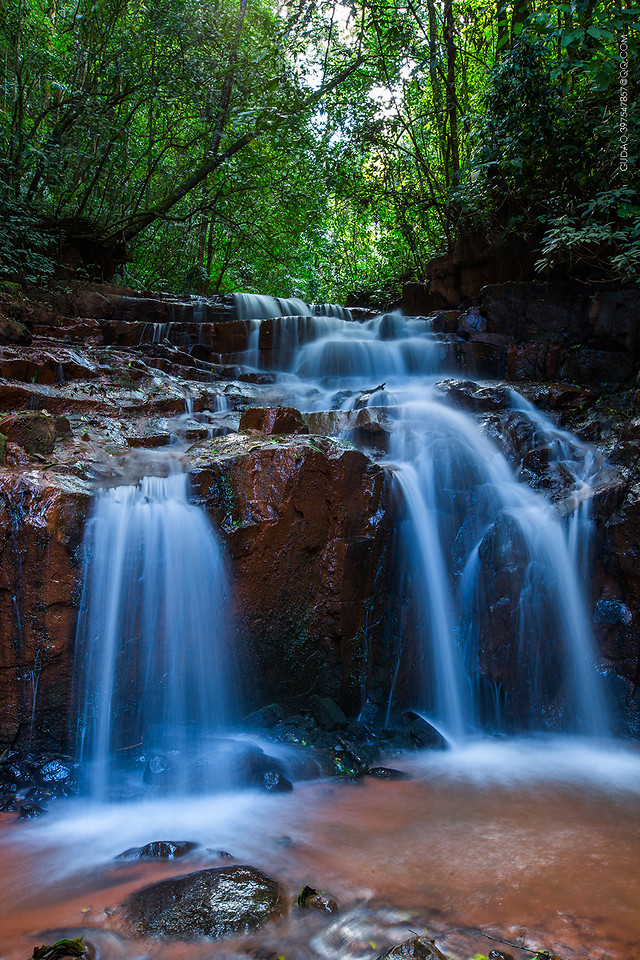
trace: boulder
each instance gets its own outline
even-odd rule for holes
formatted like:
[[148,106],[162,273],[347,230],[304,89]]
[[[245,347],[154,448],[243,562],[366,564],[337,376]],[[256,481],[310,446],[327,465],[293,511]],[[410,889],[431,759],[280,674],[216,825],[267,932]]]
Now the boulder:
[[220,938],[236,934],[248,934],[281,915],[284,905],[284,893],[278,882],[253,867],[242,865],[207,869],[183,876],[164,880],[136,891],[123,902],[118,911],[124,926],[132,935],[164,937],[189,941],[203,937]]
[[403,771],[392,768],[382,767],[371,767],[366,771],[366,775],[383,780],[392,780],[407,779],[409,775]]
[[321,728],[329,731],[346,726],[348,722],[347,718],[341,708],[329,697],[321,697],[315,694],[309,698],[309,706],[314,717]]
[[278,435],[309,434],[309,428],[301,414],[298,410],[288,407],[277,407],[273,408],[250,408],[241,415],[239,430],[243,432],[256,432],[265,435]]
[[419,937],[414,937],[392,948],[381,955],[379,960],[446,960],[445,956],[436,946],[433,942],[427,939]]
[[0,422],[0,430],[7,440],[17,443],[29,454],[48,454],[53,451],[56,439],[56,420],[47,414],[38,412],[25,411],[16,414],[4,416]]
[[449,745],[443,736],[434,726],[421,716],[413,711],[405,711],[402,715],[402,719],[405,726],[417,745],[422,748],[436,749],[440,750],[447,749]]
[[197,848],[197,844],[189,841],[152,841],[140,847],[136,847],[130,848],[117,855],[116,859],[121,860],[171,860],[182,857]]
[[337,902],[331,895],[323,891],[318,891],[306,884],[298,896],[297,905],[300,909],[312,909],[324,913],[337,913],[339,909]]
[[278,723],[283,720],[284,714],[280,704],[274,703],[265,706],[253,712],[245,717],[243,722],[249,729],[258,728],[271,729]]
[[31,334],[25,325],[15,320],[5,316],[0,315],[0,343],[27,345],[31,342]]

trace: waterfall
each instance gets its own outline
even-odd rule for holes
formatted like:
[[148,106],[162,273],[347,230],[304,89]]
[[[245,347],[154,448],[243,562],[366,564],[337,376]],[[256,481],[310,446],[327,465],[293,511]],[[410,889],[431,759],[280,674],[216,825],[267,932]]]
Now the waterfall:
[[239,320],[267,319],[291,316],[309,316],[338,318],[349,322],[353,319],[351,311],[341,305],[326,303],[322,304],[308,305],[299,298],[279,298],[261,294],[254,294],[234,293],[234,299],[237,315]]
[[87,525],[83,546],[85,574],[76,640],[75,691],[77,703],[77,753],[88,768],[91,794],[97,799],[107,799],[111,787],[134,760],[168,763],[167,783],[178,792],[190,777],[191,754],[201,739],[221,730],[233,711],[233,657],[231,653],[226,575],[222,552],[206,514],[187,500],[187,475],[178,472],[165,477],[145,476],[139,484],[119,486],[97,493],[93,514]]
[[574,492],[564,500],[565,520],[549,499],[531,489],[487,435],[473,413],[454,407],[436,379],[455,370],[455,346],[432,331],[428,318],[407,318],[397,311],[359,322],[328,305],[310,309],[300,302],[240,295],[235,298],[240,316],[266,326],[257,350],[255,334],[246,362],[278,371],[281,402],[307,411],[381,407],[392,427],[387,450],[371,453],[391,470],[403,513],[396,539],[400,562],[395,618],[401,623],[404,663],[414,663],[414,706],[425,711],[455,739],[482,729],[497,731],[566,729],[591,735],[607,733],[608,724],[583,591],[590,529],[588,502],[602,463],[591,448],[559,428],[514,391],[504,391],[504,415],[524,419],[564,491]]
[[426,662],[421,694],[422,704],[454,737],[485,726],[492,730],[557,727],[561,713],[563,727],[594,736],[607,732],[606,712],[595,669],[590,629],[567,528],[547,500],[518,481],[505,458],[481,432],[471,416],[430,399],[407,401],[400,412],[390,451],[406,511],[402,534],[402,552],[410,572],[408,587]]

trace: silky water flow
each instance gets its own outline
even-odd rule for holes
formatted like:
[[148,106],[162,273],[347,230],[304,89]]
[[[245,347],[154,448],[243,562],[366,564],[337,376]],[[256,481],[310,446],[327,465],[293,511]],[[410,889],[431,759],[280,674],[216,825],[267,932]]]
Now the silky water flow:
[[[387,451],[367,451],[391,469],[401,508],[396,538],[399,572],[401,657],[415,663],[419,682],[413,700],[453,741],[483,731],[510,733],[525,730],[563,730],[590,736],[607,736],[610,726],[582,587],[588,563],[589,500],[601,463],[592,449],[556,426],[515,391],[504,391],[512,416],[524,418],[550,460],[573,484],[574,505],[564,521],[549,500],[523,483],[477,417],[451,402],[437,382],[456,370],[452,345],[445,336],[434,334],[428,320],[390,312],[357,322],[332,305],[308,306],[298,300],[279,301],[254,295],[237,300],[240,317],[254,324],[246,365],[277,371],[271,402],[289,403],[304,411],[331,410],[356,411],[365,407],[387,419],[391,433]],[[261,324],[268,318],[268,349],[259,350]],[[499,657],[510,660],[506,669],[497,669]]]
[[163,781],[177,790],[187,789],[197,762],[193,754],[215,734],[221,731],[232,713],[235,688],[226,570],[222,550],[206,513],[188,500],[188,477],[178,472],[165,476],[145,476],[136,484],[112,487],[98,492],[84,539],[85,576],[76,641],[77,742],[80,761],[88,769],[90,793],[96,799],[104,799],[134,758],[147,766],[148,775],[161,772],[152,767],[162,766]]

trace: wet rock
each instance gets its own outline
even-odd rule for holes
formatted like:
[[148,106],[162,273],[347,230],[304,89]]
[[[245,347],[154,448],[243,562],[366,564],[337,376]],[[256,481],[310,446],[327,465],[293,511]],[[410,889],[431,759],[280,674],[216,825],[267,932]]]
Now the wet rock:
[[611,625],[622,624],[626,625],[630,624],[633,618],[633,614],[629,608],[623,601],[618,598],[600,599],[596,604],[593,617],[593,622],[597,624],[607,624]]
[[242,372],[238,374],[237,379],[241,382],[252,384],[268,385],[274,383],[277,377],[273,374],[265,372]]
[[448,744],[444,737],[426,720],[418,714],[413,711],[405,711],[402,715],[402,719],[405,726],[418,746],[422,748],[437,749],[448,749]]
[[51,786],[57,786],[66,784],[73,779],[74,773],[73,765],[71,761],[65,761],[58,759],[53,759],[41,765],[37,771],[37,778],[42,785]]
[[281,706],[277,703],[273,703],[259,709],[246,716],[243,721],[244,725],[251,729],[256,728],[272,729],[275,725],[283,720],[284,714]]
[[338,746],[332,752],[333,760],[335,767],[335,771],[338,776],[345,776],[348,778],[359,778],[368,770],[368,764],[353,750],[348,749],[342,746]]
[[128,849],[117,855],[116,859],[123,860],[173,860],[184,856],[197,848],[198,844],[188,841],[153,841],[140,847],[133,847]]
[[46,804],[41,801],[29,800],[21,804],[20,808],[19,819],[22,820],[29,820],[36,819],[43,815],[47,810]]
[[301,909],[313,909],[325,913],[337,913],[339,909],[337,901],[329,894],[323,891],[318,891],[311,887],[306,885],[301,891],[297,899],[297,906]]
[[279,770],[266,770],[262,777],[261,785],[264,790],[268,792],[291,792],[293,789],[293,785]]
[[[52,796],[52,791],[42,787],[30,787],[24,794],[23,799],[28,803],[36,803],[46,806],[46,801]],[[22,790],[20,794],[22,797]]]
[[381,955],[379,960],[446,960],[444,954],[437,948],[433,942],[427,939],[419,937],[414,937],[392,948]]
[[[59,753],[68,735],[68,721],[77,606],[75,595],[80,578],[76,552],[81,542],[84,522],[90,499],[88,487],[83,481],[66,476],[50,477],[40,470],[37,476],[19,476],[5,469],[0,487],[0,622],[8,626],[0,634],[0,704],[0,743],[7,745],[30,740],[32,748],[50,755]],[[14,628],[17,616],[21,625],[20,648],[18,652]]]
[[72,431],[69,419],[65,416],[55,416],[55,425],[56,439],[68,439],[72,437]]
[[473,381],[448,379],[439,381],[436,385],[447,397],[453,404],[464,409],[476,412],[489,412],[508,408],[511,404],[511,391],[505,385],[481,385]]
[[4,762],[0,764],[0,781],[4,785],[14,789],[21,787],[26,787],[33,782],[33,766],[18,756],[14,756],[9,758]]
[[309,428],[310,433],[317,436],[337,436],[344,433],[352,428],[354,419],[353,411],[332,410],[326,411],[305,413],[304,418]]
[[366,408],[370,405],[373,398],[376,394],[385,390],[386,383],[382,383],[375,387],[360,393],[354,405],[354,410],[360,410]]
[[288,407],[276,407],[274,408],[250,408],[242,414],[239,428],[240,432],[256,432],[265,435],[276,435],[309,434],[309,428],[301,414],[298,410]]
[[31,334],[26,326],[19,322],[8,317],[0,315],[0,343],[5,343],[27,345],[31,342]]
[[20,413],[4,416],[0,422],[0,430],[7,440],[17,443],[29,454],[48,454],[53,451],[56,438],[56,422],[54,418],[44,413],[25,411]]
[[18,802],[15,793],[0,793],[0,812],[9,812],[15,810]]
[[539,408],[543,410],[579,410],[591,408],[597,401],[597,395],[594,391],[571,384],[563,383],[537,385],[528,395],[530,400]]
[[386,607],[385,585],[390,577],[390,478],[386,472],[349,444],[327,438],[296,437],[278,442],[239,435],[214,441],[219,453],[215,465],[193,453],[192,485],[197,498],[221,524],[236,585],[240,623],[253,657],[255,673],[261,678],[260,697],[283,701],[312,692],[331,697],[345,711],[359,705],[364,674],[368,669],[365,653],[365,621],[376,622]]
[[362,439],[375,439],[379,441],[382,437],[387,437],[391,431],[391,423],[388,416],[385,411],[377,408],[368,407],[358,411],[355,418],[354,427]]
[[267,756],[263,751],[256,747],[252,748],[245,746],[241,771],[241,781],[244,785],[259,787],[268,792],[289,792],[294,788],[285,775],[284,769],[281,763],[272,757]]
[[346,726],[348,722],[347,718],[341,708],[329,697],[321,697],[315,694],[309,698],[309,705],[313,715],[320,727],[328,731],[334,730]]
[[278,882],[253,867],[243,865],[212,868],[184,876],[161,881],[131,894],[118,909],[126,928],[133,934],[140,936],[161,936],[185,940],[193,940],[203,936],[217,939],[234,934],[247,934],[280,915],[284,905],[284,893]]
[[85,957],[87,950],[86,946],[82,944],[83,936],[73,939],[63,938],[48,946],[44,945],[34,948],[31,960],[67,960],[70,958]]
[[393,768],[379,767],[371,767],[366,771],[366,775],[377,779],[388,780],[392,780],[407,779],[409,775],[405,772]]
[[356,741],[363,741],[368,739],[370,735],[370,731],[365,724],[355,719],[350,719],[346,728],[346,732],[348,736]]

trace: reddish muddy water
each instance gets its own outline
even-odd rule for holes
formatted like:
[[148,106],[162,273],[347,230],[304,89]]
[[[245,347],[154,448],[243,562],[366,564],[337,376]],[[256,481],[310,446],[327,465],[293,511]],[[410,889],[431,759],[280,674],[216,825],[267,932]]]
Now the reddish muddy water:
[[[175,960],[278,955],[291,959],[373,960],[390,944],[426,929],[451,956],[466,957],[496,949],[508,950],[517,960],[530,955],[492,941],[486,935],[549,950],[568,960],[640,960],[640,755],[634,747],[582,745],[576,742],[496,741],[476,744],[447,754],[428,754],[389,761],[410,774],[410,779],[385,782],[366,778],[356,785],[324,781],[298,783],[293,793],[275,796],[252,793],[93,807],[82,801],[62,801],[38,822],[16,823],[14,814],[4,815],[0,833],[1,880],[0,951],[1,960],[28,960],[35,944],[83,932],[95,958]],[[221,850],[280,879],[293,902],[304,884],[328,891],[340,902],[341,913],[327,918],[292,908],[283,921],[245,940],[184,944],[123,939],[112,911],[126,893],[156,879],[225,863],[215,853]],[[128,847],[159,839],[194,840],[202,846],[187,858],[166,864],[114,863],[113,857]]]

